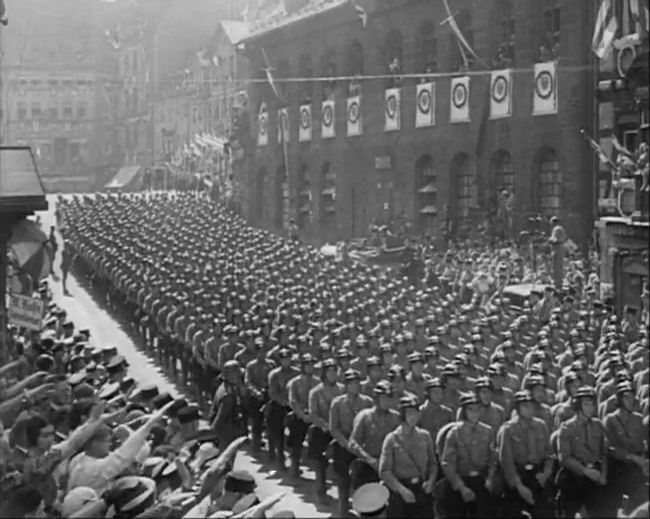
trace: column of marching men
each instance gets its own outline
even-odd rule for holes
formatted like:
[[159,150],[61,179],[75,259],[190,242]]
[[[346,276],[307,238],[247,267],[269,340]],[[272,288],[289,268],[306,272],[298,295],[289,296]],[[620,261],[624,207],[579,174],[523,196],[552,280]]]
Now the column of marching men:
[[[479,245],[457,247],[440,268],[441,278],[455,272],[451,282],[417,286],[360,263],[334,263],[311,248],[250,227],[239,217],[206,198],[187,193],[138,196],[99,196],[58,200],[57,215],[66,244],[76,253],[75,269],[140,340],[144,348],[193,392],[222,448],[243,435],[250,435],[255,454],[264,451],[279,471],[298,479],[306,464],[315,471],[315,498],[325,503],[330,479],[338,486],[338,516],[348,514],[350,494],[367,483],[380,482],[390,491],[387,510],[374,510],[384,491],[374,485],[378,498],[364,513],[422,517],[516,516],[524,511],[533,516],[613,516],[622,505],[631,509],[648,501],[648,363],[647,310],[628,308],[617,318],[610,301],[597,299],[597,274],[570,267],[562,291],[541,284],[520,309],[499,293],[501,279],[525,282],[521,258],[511,251],[492,251]],[[497,279],[493,298],[472,295],[473,281],[489,270]]]

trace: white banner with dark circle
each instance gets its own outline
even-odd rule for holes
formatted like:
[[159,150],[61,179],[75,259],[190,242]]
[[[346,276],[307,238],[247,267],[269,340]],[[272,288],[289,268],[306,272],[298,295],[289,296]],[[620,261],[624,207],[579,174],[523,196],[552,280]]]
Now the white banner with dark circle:
[[302,105],[300,108],[299,135],[299,142],[307,142],[311,141],[312,137],[312,122],[311,105]]
[[557,83],[556,66],[556,62],[552,62],[538,63],[534,65],[533,103],[533,115],[542,115],[557,114],[558,110]]
[[426,83],[418,84],[416,90],[416,113],[415,124],[416,128],[435,126],[435,82],[428,82]]
[[279,144],[282,143],[282,135],[284,135],[284,142],[289,142],[289,119],[288,108],[283,108],[278,110],[277,121],[277,141]]
[[335,100],[327,100],[322,103],[321,125],[322,131],[322,138],[324,139],[335,138]]
[[358,136],[362,134],[362,125],[361,100],[361,96],[354,96],[347,99],[347,136]]
[[258,113],[258,138],[257,140],[258,146],[266,146],[268,143],[268,113],[265,111]]
[[385,90],[385,131],[398,131],[401,127],[401,88],[390,88]]
[[470,77],[467,76],[452,78],[451,83],[450,123],[465,122],[469,122],[470,120],[469,98],[470,94]]
[[490,119],[498,119],[512,116],[512,69],[504,69],[502,70],[496,70],[491,72],[490,92]]

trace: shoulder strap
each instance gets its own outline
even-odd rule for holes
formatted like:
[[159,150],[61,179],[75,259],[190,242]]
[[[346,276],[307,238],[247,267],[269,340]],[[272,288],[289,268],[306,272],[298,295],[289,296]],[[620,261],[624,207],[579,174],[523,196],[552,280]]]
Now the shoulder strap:
[[394,437],[396,443],[398,447],[406,453],[410,460],[417,469],[420,476],[424,479],[426,479],[426,474],[424,474],[420,465],[413,455],[408,450],[401,441],[396,431]]

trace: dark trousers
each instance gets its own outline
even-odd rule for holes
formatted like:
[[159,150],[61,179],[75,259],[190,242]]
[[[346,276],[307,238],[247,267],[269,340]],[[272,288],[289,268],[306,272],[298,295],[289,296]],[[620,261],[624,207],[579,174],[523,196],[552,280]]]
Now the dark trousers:
[[285,418],[290,409],[287,407],[282,405],[275,401],[271,401],[269,404],[267,418],[267,430],[269,437],[270,451],[275,451],[279,457],[284,457],[285,437]]
[[524,468],[518,469],[518,473],[523,485],[530,489],[533,494],[534,500],[534,505],[530,505],[522,499],[516,488],[506,488],[504,492],[504,515],[508,517],[521,517],[523,511],[527,512],[533,519],[538,518],[552,517],[554,512],[552,500],[548,489],[540,486],[535,475],[542,471],[543,467],[537,466],[529,470]]
[[451,485],[447,485],[441,505],[444,511],[446,517],[461,518],[489,517],[494,515],[492,497],[488,490],[485,487],[485,475],[479,475],[474,477],[462,477],[463,483],[474,492],[476,496],[475,500],[467,503],[464,501],[460,492],[452,489]]
[[631,462],[629,463],[623,462],[610,457],[608,460],[608,480],[606,488],[608,496],[606,508],[617,510],[623,506],[623,496],[628,495],[627,513],[629,513],[640,505],[648,500],[649,491],[648,484],[648,477],[644,476],[643,472],[639,466]]
[[304,439],[305,439],[309,425],[292,412],[286,416],[287,426],[289,430],[289,435],[287,439],[287,447],[289,450],[291,459],[295,461],[299,461],[301,457]]
[[247,421],[251,427],[253,446],[255,450],[260,449],[261,445],[262,432],[264,427],[264,416],[262,413],[262,408],[268,401],[268,396],[265,392],[260,396],[249,393],[244,403]]
[[583,476],[579,476],[564,468],[560,470],[557,509],[557,514],[562,517],[572,517],[584,507],[589,518],[600,517],[616,517],[616,510],[609,507],[607,486],[602,486]]
[[415,503],[406,503],[398,493],[391,491],[389,500],[387,517],[392,518],[402,518],[406,517],[425,518],[429,519],[433,517],[433,496],[424,492],[422,488],[423,481],[419,478],[416,483],[409,480],[399,480],[402,485],[411,490],[415,497]]
[[333,437],[328,433],[313,425],[308,428],[308,457],[315,462],[320,467],[326,468],[328,463],[326,452]]

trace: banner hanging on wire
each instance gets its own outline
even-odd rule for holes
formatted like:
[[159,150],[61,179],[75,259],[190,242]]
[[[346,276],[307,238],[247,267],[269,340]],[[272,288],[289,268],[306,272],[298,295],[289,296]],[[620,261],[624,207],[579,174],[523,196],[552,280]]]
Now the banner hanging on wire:
[[418,84],[416,90],[416,113],[415,124],[416,128],[430,127],[435,125],[435,83],[431,82]]
[[307,142],[311,141],[312,137],[312,120],[311,105],[302,105],[300,108],[299,135],[299,142]]
[[385,90],[385,131],[398,131],[401,127],[401,88],[390,88]]
[[496,70],[491,72],[490,90],[490,119],[496,119],[510,117],[512,114],[512,69],[504,69],[502,70]]
[[451,92],[450,123],[469,122],[470,120],[469,98],[470,94],[470,77],[467,76],[452,78],[451,83]]
[[335,138],[335,100],[326,100],[322,102],[321,124],[322,132],[322,138],[324,139]]
[[534,65],[533,103],[533,115],[538,115],[557,114],[558,108],[556,62],[552,62],[538,63]]
[[362,134],[362,125],[361,100],[361,96],[354,96],[347,99],[347,136],[358,136]]

